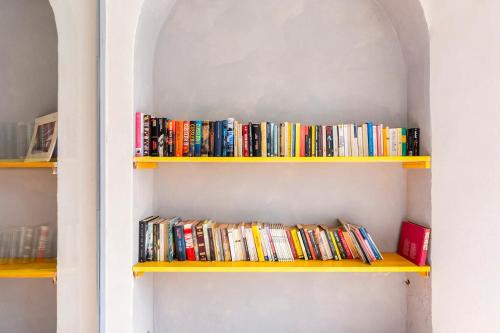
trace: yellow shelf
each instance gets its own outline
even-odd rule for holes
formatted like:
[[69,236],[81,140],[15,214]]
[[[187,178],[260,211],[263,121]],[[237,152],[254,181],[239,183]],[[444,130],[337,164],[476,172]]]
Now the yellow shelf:
[[51,169],[55,171],[57,168],[57,163],[56,161],[44,162],[26,162],[23,160],[0,160],[0,168],[47,168]]
[[292,262],[211,262],[189,261],[159,262],[149,262],[139,263],[133,266],[132,270],[135,277],[139,277],[145,273],[163,273],[186,272],[192,273],[211,272],[264,272],[268,273],[273,272],[326,272],[343,273],[347,272],[364,273],[396,273],[413,272],[420,273],[427,276],[430,271],[430,266],[418,266],[395,253],[383,253],[384,260],[374,262],[372,265],[364,264],[361,260],[323,261],[309,261],[299,260]]
[[156,168],[159,163],[399,163],[405,168],[421,168],[430,169],[431,156],[403,156],[397,157],[389,156],[385,157],[134,157],[134,167],[138,169],[149,169]]
[[0,278],[12,278],[16,279],[25,278],[49,278],[55,281],[57,273],[57,263],[56,259],[49,259],[37,260],[33,262],[25,262],[25,259],[0,259]]

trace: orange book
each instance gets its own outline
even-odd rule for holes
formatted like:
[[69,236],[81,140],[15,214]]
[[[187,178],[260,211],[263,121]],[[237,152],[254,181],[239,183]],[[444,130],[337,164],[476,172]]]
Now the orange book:
[[175,156],[178,157],[182,157],[183,155],[182,151],[183,143],[183,122],[181,121],[175,121],[175,134],[174,132],[175,138]]

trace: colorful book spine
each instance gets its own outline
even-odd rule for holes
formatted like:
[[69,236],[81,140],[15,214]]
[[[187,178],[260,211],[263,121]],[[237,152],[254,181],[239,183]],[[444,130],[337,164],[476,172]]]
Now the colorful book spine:
[[203,121],[199,120],[195,120],[195,129],[194,148],[194,156],[196,157],[200,157],[201,155],[202,141],[202,127]]
[[144,113],[138,112],[136,112],[136,133],[135,148],[136,148],[135,152],[135,156],[138,157],[144,156]]

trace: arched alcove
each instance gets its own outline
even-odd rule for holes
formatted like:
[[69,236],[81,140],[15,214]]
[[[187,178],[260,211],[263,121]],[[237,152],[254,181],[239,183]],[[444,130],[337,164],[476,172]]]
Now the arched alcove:
[[[0,3],[0,79],[0,159],[22,159],[26,154],[35,118],[57,111],[58,97],[58,39],[54,14],[48,0],[5,0]],[[57,225],[57,177],[46,169],[33,170],[0,169],[0,228],[11,227],[34,227],[40,225]],[[55,332],[57,319],[57,288],[50,279],[0,279],[0,332]]]
[[[424,14],[419,0],[296,1],[276,1],[263,3],[250,1],[218,1],[210,4],[200,1],[159,1],[144,2],[137,26],[134,59],[134,111],[163,115],[175,119],[219,119],[234,117],[242,121],[293,121],[311,123],[334,123],[376,121],[392,126],[421,127],[422,153],[431,153],[429,93],[429,36]],[[222,165],[171,165],[147,174],[134,172],[134,219],[139,220],[147,212],[201,219],[208,217],[223,222],[258,220],[288,224],[303,223],[331,223],[333,218],[342,217],[365,224],[385,251],[395,251],[401,218],[409,217],[430,225],[430,173],[403,170],[395,166],[371,167],[355,166],[291,165],[284,169],[275,165],[240,166]],[[381,317],[388,316],[393,319],[379,326],[380,332],[403,331],[421,316],[430,316],[429,282],[424,282],[410,295],[403,285],[401,276],[316,275],[215,275],[205,276],[187,275],[158,275],[135,284],[135,330],[153,327],[160,331],[180,325],[191,329],[215,316],[228,327],[244,331],[270,328],[274,323],[284,330],[303,329],[324,331],[328,320],[331,329],[366,331]],[[195,303],[211,305],[186,323],[185,316]],[[365,321],[357,321],[349,313],[359,312],[368,314]],[[154,309],[154,317],[138,307],[145,303]],[[241,313],[248,313],[252,319],[242,322]],[[210,330],[224,329],[213,322]],[[279,313],[272,321],[265,314]]]

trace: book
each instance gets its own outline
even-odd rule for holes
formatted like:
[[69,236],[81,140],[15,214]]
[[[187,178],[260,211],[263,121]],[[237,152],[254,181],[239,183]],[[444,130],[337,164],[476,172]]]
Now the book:
[[409,128],[407,131],[407,155],[410,156],[419,156],[420,154],[420,145],[419,141],[420,135],[420,129],[418,128]]
[[210,134],[210,122],[206,120],[202,122],[202,129],[201,156],[203,157],[207,157],[209,156],[210,146],[209,138]]
[[135,152],[135,156],[138,157],[144,156],[144,113],[140,112],[136,112],[136,129]]
[[418,266],[424,266],[426,263],[431,229],[408,221],[402,221],[398,249],[398,254],[404,257]]
[[202,139],[202,123],[204,123],[200,120],[196,120],[195,123],[194,145],[194,152],[193,156],[197,157],[201,157]]

